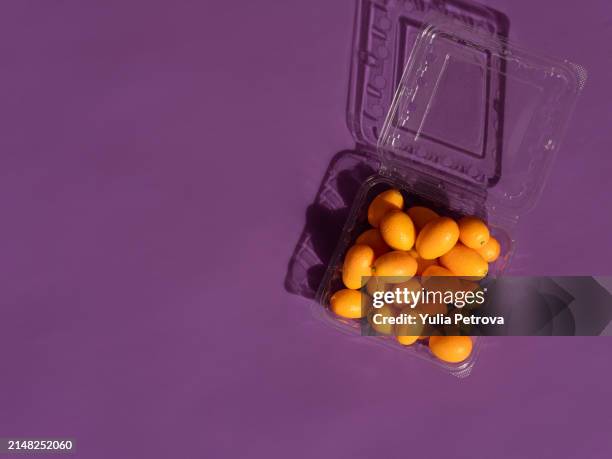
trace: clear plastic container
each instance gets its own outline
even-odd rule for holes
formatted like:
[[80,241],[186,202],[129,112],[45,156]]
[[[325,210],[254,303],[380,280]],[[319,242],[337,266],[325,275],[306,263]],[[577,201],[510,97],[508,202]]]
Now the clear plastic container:
[[[336,248],[316,296],[315,313],[324,321],[349,334],[362,334],[359,321],[339,318],[328,310],[330,295],[343,287],[340,272],[344,255],[359,234],[367,228],[367,208],[373,197],[388,188],[400,188],[408,205],[426,205],[443,214],[452,216],[475,215],[486,221],[502,247],[502,256],[489,268],[492,275],[500,275],[509,263],[515,245],[513,230],[521,215],[532,208],[541,192],[577,97],[585,82],[586,72],[575,64],[534,55],[506,42],[493,27],[474,27],[477,22],[436,14],[423,20],[424,27],[417,37],[381,128],[371,115],[372,105],[367,102],[372,86],[393,78],[394,69],[368,62],[369,51],[360,49],[366,57],[353,64],[353,91],[349,105],[349,124],[362,149],[378,152],[381,169],[363,183],[354,202]],[[480,350],[482,338],[474,337],[474,349],[469,359],[456,365],[437,360],[425,345],[400,346],[394,338],[377,336],[362,338],[427,360],[457,376],[466,376],[471,370]],[[365,2],[369,16],[365,22],[371,38],[373,27],[401,17],[397,12],[376,8],[375,2]]]

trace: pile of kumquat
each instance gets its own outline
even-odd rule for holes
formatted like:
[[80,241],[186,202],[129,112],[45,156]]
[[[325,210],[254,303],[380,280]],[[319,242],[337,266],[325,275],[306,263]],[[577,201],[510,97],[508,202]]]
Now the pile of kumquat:
[[[405,208],[404,197],[398,189],[390,189],[379,194],[373,199],[368,208],[367,218],[371,228],[360,234],[345,255],[342,270],[342,280],[345,288],[334,293],[330,300],[330,308],[336,315],[350,319],[369,318],[370,311],[363,306],[375,291],[389,289],[389,278],[399,279],[392,288],[422,289],[428,281],[448,277],[446,288],[474,289],[477,284],[472,281],[484,278],[488,274],[489,263],[493,263],[500,255],[500,244],[490,233],[489,228],[481,219],[471,216],[465,216],[457,220],[441,215],[426,207],[416,206]],[[428,345],[433,355],[446,362],[461,362],[468,358],[472,351],[473,344],[471,336],[423,335],[421,329],[404,325],[377,326],[370,322],[375,331],[382,334],[393,334],[401,345],[409,346],[420,340]],[[416,307],[431,314],[446,312],[446,305],[427,304]],[[395,315],[402,311],[385,304],[378,312],[382,314]]]

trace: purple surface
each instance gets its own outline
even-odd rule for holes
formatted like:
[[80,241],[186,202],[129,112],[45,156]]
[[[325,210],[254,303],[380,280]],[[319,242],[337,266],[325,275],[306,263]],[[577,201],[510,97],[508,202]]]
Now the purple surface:
[[[313,320],[307,299],[287,293],[283,287],[287,264],[303,226],[305,212],[334,153],[354,145],[344,122],[354,3],[350,0],[331,2],[7,2],[0,6],[2,56],[0,189],[2,218],[0,436],[74,437],[80,457],[293,457],[475,457],[610,458],[611,340],[602,338],[519,338],[490,341],[468,380],[455,379],[424,363],[336,333]],[[612,220],[608,207],[611,140],[609,127],[612,65],[607,49],[612,41],[611,6],[601,1],[578,5],[544,0],[536,2],[489,2],[510,17],[511,37],[524,45],[579,62],[589,70],[589,79],[539,207],[521,222],[513,273],[610,274]]]

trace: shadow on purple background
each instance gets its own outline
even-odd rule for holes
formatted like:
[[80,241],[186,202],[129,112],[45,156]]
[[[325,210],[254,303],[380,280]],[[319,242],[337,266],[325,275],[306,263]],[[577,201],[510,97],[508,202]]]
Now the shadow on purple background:
[[315,200],[306,210],[306,222],[293,254],[290,259],[285,284],[287,291],[309,298],[314,298],[338,241],[351,206],[359,188],[366,179],[378,170],[378,161],[371,154],[348,150],[337,153],[332,160],[323,180]]

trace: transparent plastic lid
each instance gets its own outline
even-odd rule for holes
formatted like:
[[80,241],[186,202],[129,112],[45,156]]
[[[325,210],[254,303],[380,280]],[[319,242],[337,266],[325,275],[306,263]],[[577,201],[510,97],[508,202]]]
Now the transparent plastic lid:
[[384,166],[401,172],[402,168],[420,166],[444,180],[455,180],[487,191],[487,209],[516,218],[532,207],[541,191],[577,96],[585,83],[586,73],[582,68],[572,63],[536,56],[509,44],[498,37],[444,18],[429,24],[419,36],[409,57],[379,138],[378,149]]

